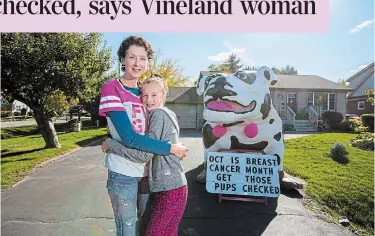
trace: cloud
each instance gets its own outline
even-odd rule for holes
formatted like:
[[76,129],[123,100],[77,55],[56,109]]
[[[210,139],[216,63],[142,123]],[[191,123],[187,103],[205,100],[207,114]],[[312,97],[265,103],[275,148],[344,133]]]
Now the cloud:
[[208,59],[214,61],[223,61],[227,59],[230,54],[230,52],[221,52],[214,56],[208,56]]
[[367,67],[369,64],[361,64],[363,65],[359,65],[356,69],[350,69],[351,74],[352,73],[355,73]]
[[213,56],[208,56],[208,59],[214,61],[218,61],[218,62],[226,60],[231,53],[233,53],[237,55],[241,60],[251,66],[255,65],[254,64],[252,60],[248,58],[245,54],[246,53],[246,49],[244,48],[238,48],[234,46],[230,43],[226,41],[224,41],[223,44],[227,47],[229,51],[223,52],[221,52]]
[[358,66],[359,71],[360,70],[365,68],[370,64],[365,64]]
[[374,23],[374,20],[367,20],[357,25],[353,28],[349,30],[349,34],[351,34],[359,32],[364,29],[364,28],[369,27]]

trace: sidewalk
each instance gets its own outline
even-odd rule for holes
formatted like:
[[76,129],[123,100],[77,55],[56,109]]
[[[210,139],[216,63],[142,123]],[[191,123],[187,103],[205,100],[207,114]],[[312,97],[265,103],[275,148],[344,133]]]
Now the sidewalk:
[[[1,231],[4,236],[77,236],[115,235],[115,227],[111,205],[105,188],[107,171],[102,165],[103,155],[99,146],[89,146],[44,166],[12,189],[2,193],[2,226]],[[302,195],[296,192],[287,196],[282,194],[277,201],[272,201],[268,207],[255,203],[225,201],[220,204],[216,195],[207,193],[204,186],[195,182],[195,178],[201,168],[203,148],[199,132],[183,133],[182,142],[190,148],[190,154],[184,161],[189,187],[188,201],[183,220],[180,225],[180,236],[212,236],[230,236],[241,235],[245,236],[260,235],[270,236],[283,235],[313,236],[330,235],[352,235],[349,231],[339,226],[324,222],[302,206],[301,199]]]

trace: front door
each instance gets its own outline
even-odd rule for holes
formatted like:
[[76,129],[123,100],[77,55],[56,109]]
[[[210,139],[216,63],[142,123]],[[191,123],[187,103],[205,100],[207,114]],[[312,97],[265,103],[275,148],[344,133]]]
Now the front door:
[[294,92],[290,93],[287,93],[287,104],[296,114],[297,110],[297,106],[296,93],[292,93]]

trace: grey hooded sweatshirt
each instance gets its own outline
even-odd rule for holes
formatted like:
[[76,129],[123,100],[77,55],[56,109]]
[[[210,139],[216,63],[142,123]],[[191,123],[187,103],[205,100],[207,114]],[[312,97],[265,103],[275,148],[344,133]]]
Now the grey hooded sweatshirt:
[[[133,162],[142,163],[149,162],[149,184],[151,192],[155,192],[166,191],[179,188],[187,184],[187,182],[183,168],[181,164],[181,160],[176,156],[172,154],[165,156],[156,155],[152,153],[149,153],[127,147],[123,144],[112,139],[108,143],[109,151],[121,156]],[[163,141],[168,141],[173,144],[178,143],[179,135],[179,127],[175,113],[167,108],[163,107],[163,108],[152,110],[149,116],[147,137]]]

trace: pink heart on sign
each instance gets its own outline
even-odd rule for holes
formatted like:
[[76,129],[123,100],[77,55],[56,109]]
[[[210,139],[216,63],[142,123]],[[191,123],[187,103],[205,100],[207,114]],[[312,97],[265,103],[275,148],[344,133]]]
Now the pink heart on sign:
[[225,127],[218,125],[214,127],[212,131],[213,135],[218,138],[219,138],[225,135],[225,134],[227,130]]
[[245,129],[245,135],[250,138],[254,138],[258,133],[258,126],[255,124],[250,124],[246,126]]

